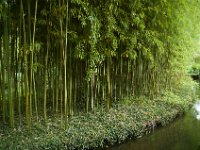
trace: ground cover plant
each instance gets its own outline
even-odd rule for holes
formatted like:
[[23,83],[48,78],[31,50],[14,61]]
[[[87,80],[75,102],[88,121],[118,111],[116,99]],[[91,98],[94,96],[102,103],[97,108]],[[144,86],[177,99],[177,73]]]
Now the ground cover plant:
[[171,122],[176,118],[180,116],[184,113],[185,106],[189,107],[190,103],[194,103],[194,99],[185,100],[181,98],[184,102],[180,103],[177,99],[181,99],[176,95],[171,93],[171,97],[169,97],[169,92],[166,95],[154,100],[150,100],[145,97],[135,99],[131,98],[127,98],[128,104],[120,104],[109,110],[108,112],[104,111],[98,111],[94,113],[80,114],[70,118],[69,122],[69,126],[66,130],[58,126],[60,121],[57,117],[51,117],[51,120],[47,120],[48,127],[42,126],[34,126],[31,133],[25,128],[17,128],[13,129],[9,128],[5,128],[5,126],[0,126],[0,149],[20,149],[65,149],[69,150],[78,149],[92,149],[101,147],[105,147],[113,144],[120,143],[130,138],[138,138],[146,134],[153,132],[156,128],[160,126],[164,126]]

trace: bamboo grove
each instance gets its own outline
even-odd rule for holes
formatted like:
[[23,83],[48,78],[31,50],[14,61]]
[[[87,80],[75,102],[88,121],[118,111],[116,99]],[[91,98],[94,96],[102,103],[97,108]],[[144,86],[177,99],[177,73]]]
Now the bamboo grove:
[[37,125],[41,117],[45,125],[49,116],[55,114],[61,117],[62,124],[67,127],[69,117],[79,112],[95,111],[99,109],[109,109],[114,104],[118,103],[123,97],[144,95],[153,97],[165,90],[172,90],[174,86],[184,74],[184,68],[192,57],[192,54],[196,47],[194,45],[197,40],[200,10],[200,6],[198,0],[153,0],[149,1],[141,0],[100,0],[96,1],[88,0],[2,0],[0,4],[0,114],[2,122],[11,126],[26,124],[30,129],[34,121]]

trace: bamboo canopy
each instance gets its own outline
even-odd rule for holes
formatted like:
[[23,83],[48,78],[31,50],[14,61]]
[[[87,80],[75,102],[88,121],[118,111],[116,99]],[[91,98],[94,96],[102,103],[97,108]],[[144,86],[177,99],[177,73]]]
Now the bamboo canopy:
[[43,124],[47,123],[48,116],[55,114],[59,115],[66,129],[68,125],[68,118],[73,115],[79,112],[84,112],[95,111],[99,109],[109,109],[112,105],[122,101],[124,97],[145,95],[152,98],[166,90],[172,90],[180,86],[180,82],[186,74],[185,69],[192,59],[193,53],[197,48],[196,43],[198,39],[199,28],[200,2],[193,0],[180,0],[176,1],[172,0],[154,0],[150,1],[138,0],[100,0],[96,1],[82,0],[1,0],[0,5],[0,117],[3,123],[9,123],[11,127],[23,124],[23,118],[25,117],[27,128],[31,128],[33,122],[39,123],[39,119],[43,117]]

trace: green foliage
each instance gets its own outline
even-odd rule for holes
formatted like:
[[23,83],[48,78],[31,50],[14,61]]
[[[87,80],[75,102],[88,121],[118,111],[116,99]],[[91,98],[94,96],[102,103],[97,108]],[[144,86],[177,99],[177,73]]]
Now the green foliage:
[[[166,125],[179,115],[182,113],[183,109],[180,108],[178,103],[172,106],[170,102],[174,99],[174,96],[164,98],[168,98],[167,102],[161,100],[157,101],[153,101],[143,97],[136,99],[128,99],[134,103],[127,105],[118,105],[114,108],[111,108],[108,112],[104,111],[98,111],[94,113],[81,114],[73,117],[69,120],[69,127],[65,130],[61,129],[57,126],[57,122],[60,121],[56,116],[49,119],[47,123],[49,127],[47,129],[43,126],[39,126],[33,129],[31,133],[24,128],[15,129],[5,128],[5,126],[1,126],[0,131],[1,131],[0,144],[1,149],[41,149],[66,149],[70,150],[79,149],[90,149],[100,147],[104,147],[111,144],[120,143],[129,138],[135,138],[140,137],[145,134],[152,132],[156,126],[162,125]],[[161,97],[162,99],[165,97]]]
[[0,112],[5,123],[9,121],[13,125],[16,116],[26,116],[28,126],[30,129],[33,119],[33,114],[37,114],[37,118],[48,118],[48,114],[60,115],[63,124],[64,117],[66,126],[69,118],[79,112],[85,112],[98,110],[103,107],[109,109],[112,105],[122,101],[126,97],[135,96],[133,97],[147,96],[153,98],[157,97],[164,91],[171,91],[180,95],[187,93],[184,97],[190,96],[190,88],[193,84],[187,77],[186,71],[192,60],[197,49],[199,37],[200,13],[200,2],[195,0],[181,0],[177,1],[171,0],[155,0],[151,1],[137,0],[102,0],[98,1],[80,0],[52,0],[38,1],[40,0],[26,1],[21,0],[19,1],[8,1],[0,4],[0,13],[1,17],[0,32],[0,67],[1,71],[0,78],[1,89],[0,96]]
[[155,100],[161,101],[167,103],[168,103],[172,106],[178,106],[186,110],[188,110],[193,104],[197,99],[198,101],[198,93],[199,85],[189,77],[187,77],[179,83],[180,84],[175,86],[180,88],[176,88],[173,92],[171,91],[165,91]]

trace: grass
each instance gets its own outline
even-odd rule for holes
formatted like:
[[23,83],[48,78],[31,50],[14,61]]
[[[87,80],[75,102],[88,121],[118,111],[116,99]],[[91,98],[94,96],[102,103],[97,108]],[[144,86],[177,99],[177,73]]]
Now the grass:
[[62,149],[70,150],[79,149],[94,149],[98,147],[106,147],[104,146],[120,143],[129,138],[135,138],[140,137],[154,130],[155,126],[164,126],[174,120],[177,116],[181,115],[184,111],[185,106],[190,104],[193,101],[184,100],[177,96],[171,93],[167,93],[162,96],[154,100],[150,100],[144,97],[139,98],[135,99],[128,98],[124,100],[124,104],[119,104],[114,107],[107,112],[105,111],[98,111],[94,113],[89,113],[76,116],[70,118],[69,123],[69,127],[65,130],[59,127],[59,119],[57,118],[50,117],[48,121],[47,128],[41,125],[37,127],[33,128],[32,132],[29,132],[24,128],[11,129],[7,127],[3,126],[0,127],[0,149],[13,150],[17,149],[24,150],[28,149],[32,150],[53,149],[51,150]]

